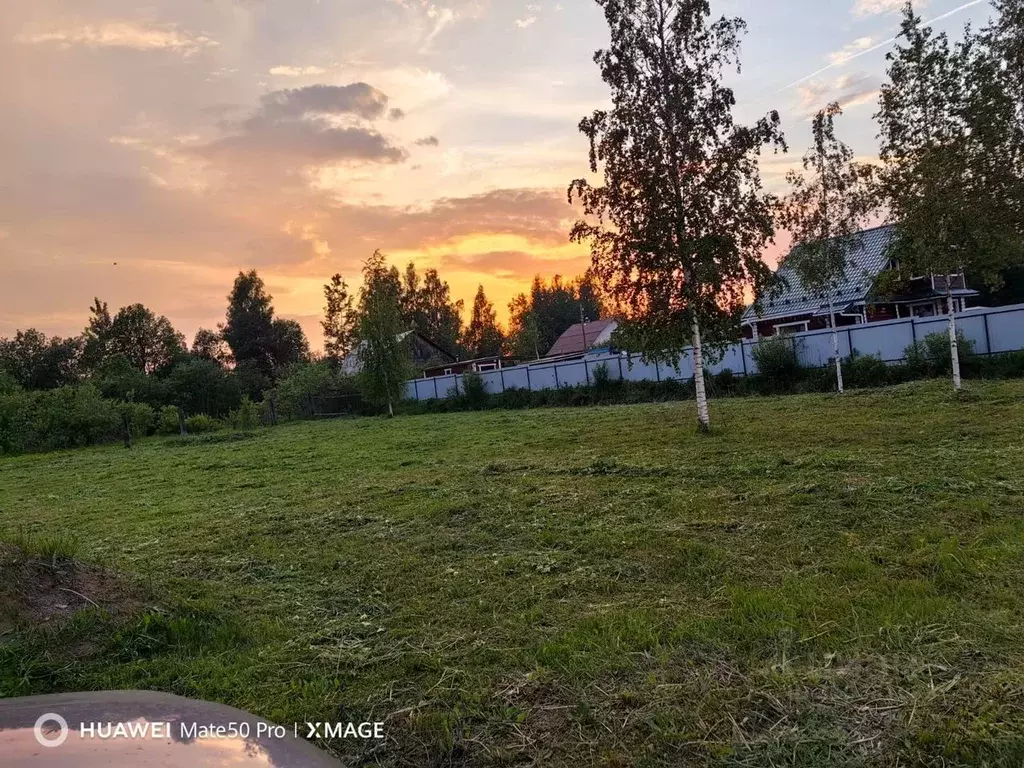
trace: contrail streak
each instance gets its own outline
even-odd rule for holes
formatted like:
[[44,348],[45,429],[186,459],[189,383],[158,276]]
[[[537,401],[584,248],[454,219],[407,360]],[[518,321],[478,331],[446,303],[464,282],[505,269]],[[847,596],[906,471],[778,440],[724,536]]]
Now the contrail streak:
[[[894,36],[865,50],[854,53],[839,61],[831,63],[820,69],[793,82],[779,90],[783,91],[788,90],[832,69],[842,66],[857,58],[873,52],[894,42],[899,36]],[[936,17],[922,22],[926,26],[946,19],[955,14],[986,1],[987,0],[972,0]]]

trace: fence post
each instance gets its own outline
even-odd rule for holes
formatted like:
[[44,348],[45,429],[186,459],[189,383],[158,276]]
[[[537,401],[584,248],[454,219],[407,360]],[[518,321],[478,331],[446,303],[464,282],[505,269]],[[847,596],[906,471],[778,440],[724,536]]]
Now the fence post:
[[532,386],[530,374],[530,367],[528,366],[527,365],[526,370],[528,388],[531,392],[532,390]]
[[505,388],[504,375],[503,369],[499,368],[500,379],[502,392],[503,393],[505,392]]
[[988,314],[987,312],[982,315],[985,335],[986,347],[986,355],[992,355],[988,318]]
[[912,314],[910,320],[911,325],[912,337],[912,343],[916,345],[917,340],[916,333],[916,323],[915,319]]
[[618,363],[619,375],[620,382],[624,376],[622,366],[622,359],[620,354],[617,359]]
[[554,364],[553,366],[556,385],[556,389],[560,388],[560,384],[558,374],[557,368],[557,364]]
[[659,363],[656,359],[655,361],[656,375],[656,379],[659,384],[661,380],[660,375],[660,367]]
[[743,373],[745,379],[748,375],[746,356],[746,347],[745,343],[742,338],[740,341],[740,349],[741,357],[743,368]]
[[590,386],[590,381],[588,365],[588,360],[584,359],[585,374],[585,378],[588,386]]
[[437,378],[433,376],[433,383],[435,394],[435,399],[440,399],[439,396],[437,385]]

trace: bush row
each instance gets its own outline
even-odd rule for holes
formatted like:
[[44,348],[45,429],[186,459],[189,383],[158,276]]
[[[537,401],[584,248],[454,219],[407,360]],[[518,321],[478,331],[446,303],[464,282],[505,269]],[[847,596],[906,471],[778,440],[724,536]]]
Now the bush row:
[[[40,391],[27,391],[10,388],[0,392],[0,455],[67,449],[123,440],[128,432],[133,439],[153,434],[178,434],[182,425],[176,406],[166,406],[157,411],[148,404],[104,398],[98,388],[92,383]],[[263,418],[261,406],[244,396],[239,404],[223,421],[204,414],[196,414],[183,419],[187,433],[205,433],[229,427],[240,430],[252,429],[260,424]]]
[[[465,374],[459,392],[444,399],[403,402],[400,412],[414,414],[474,410],[640,403],[690,399],[694,397],[693,380],[629,381],[611,379],[606,368],[594,368],[592,385],[539,390],[509,389],[502,393],[487,394],[479,374]],[[790,339],[774,337],[763,341],[753,351],[760,373],[743,377],[728,369],[706,377],[706,389],[710,397],[728,397],[835,391],[835,367],[803,368]],[[950,376],[951,366],[948,335],[932,334],[905,350],[905,363],[890,366],[877,357],[855,353],[842,361],[844,382],[847,388],[866,388],[888,386],[921,379]],[[988,356],[975,355],[971,341],[959,335],[962,374],[966,378],[999,378],[1024,377],[1024,351]]]

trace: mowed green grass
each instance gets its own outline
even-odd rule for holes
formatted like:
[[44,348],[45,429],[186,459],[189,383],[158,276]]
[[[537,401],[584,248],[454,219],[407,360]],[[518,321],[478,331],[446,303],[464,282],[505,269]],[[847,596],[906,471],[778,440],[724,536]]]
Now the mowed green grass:
[[974,383],[958,398],[943,381],[855,393],[714,401],[714,434],[697,435],[692,403],[452,414],[295,424],[228,442],[143,441],[130,450],[117,447],[0,460],[0,537],[69,534],[79,542],[78,558],[138,574],[151,597],[147,613],[124,620],[87,612],[56,631],[24,627],[0,642],[0,678],[6,695],[98,688],[150,688],[232,704],[279,722],[386,720],[388,739],[378,744],[335,741],[324,745],[353,764],[438,765],[1019,766],[1024,756],[1024,382]]

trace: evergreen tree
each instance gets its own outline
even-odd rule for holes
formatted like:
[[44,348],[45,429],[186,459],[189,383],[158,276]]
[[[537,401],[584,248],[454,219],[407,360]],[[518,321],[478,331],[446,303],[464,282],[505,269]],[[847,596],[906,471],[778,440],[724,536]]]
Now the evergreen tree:
[[737,338],[747,288],[759,289],[771,276],[759,254],[774,235],[771,197],[762,191],[757,158],[764,147],[785,147],[776,111],[748,127],[733,122],[734,92],[721,81],[725,68],[738,65],[739,39],[746,26],[740,18],[712,20],[709,0],[599,0],[611,32],[611,46],[594,56],[613,98],[611,111],[599,110],[579,124],[591,143],[590,172],[603,172],[604,185],[596,188],[581,178],[570,185],[569,198],[579,197],[588,217],[573,227],[572,240],[590,243],[594,270],[624,314],[619,341],[651,358],[673,361],[691,344],[699,426],[703,431],[711,428],[702,366],[705,344],[718,349]]
[[497,356],[502,354],[505,338],[496,320],[496,313],[492,303],[487,299],[483,286],[479,285],[475,298],[470,322],[466,330],[463,344],[473,358]]
[[107,304],[95,296],[94,303],[90,308],[90,317],[86,328],[83,333],[82,368],[88,372],[97,372],[109,357],[109,336],[112,320]]
[[321,323],[325,339],[324,348],[326,357],[338,363],[350,353],[354,345],[357,318],[353,304],[354,297],[350,294],[347,284],[340,274],[335,274],[323,288],[326,302],[325,311],[325,318]]

